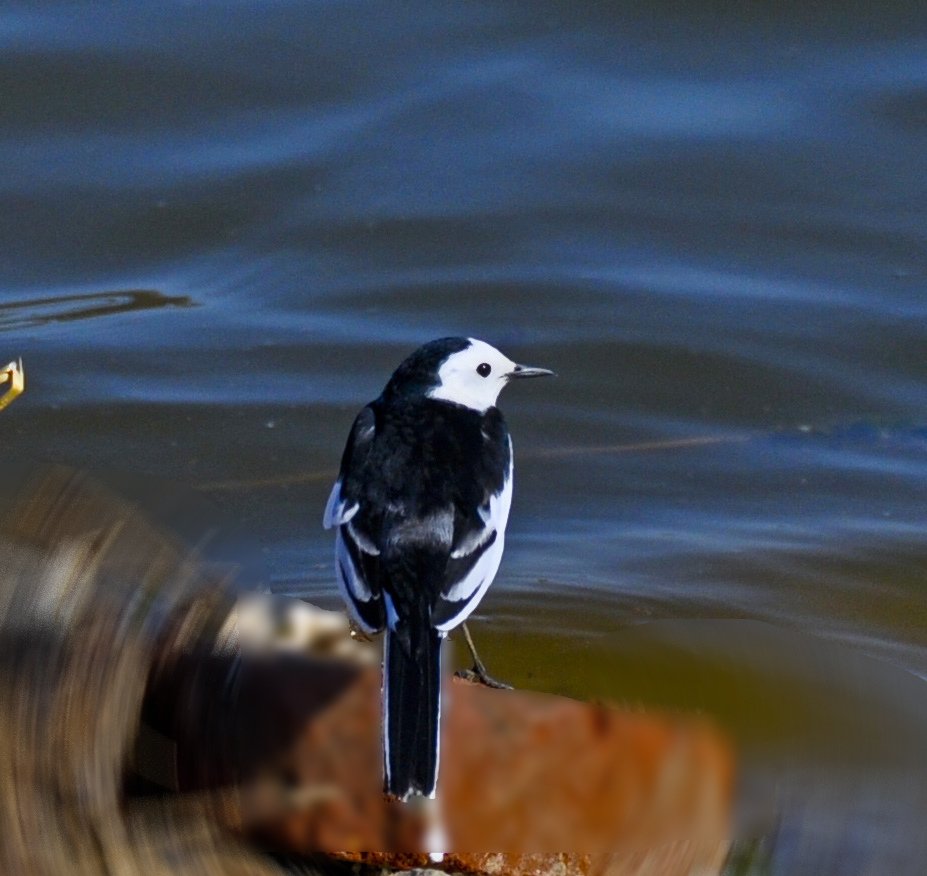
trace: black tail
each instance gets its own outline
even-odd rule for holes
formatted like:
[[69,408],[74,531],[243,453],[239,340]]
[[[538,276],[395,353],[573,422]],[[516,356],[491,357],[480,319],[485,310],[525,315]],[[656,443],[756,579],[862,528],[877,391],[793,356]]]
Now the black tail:
[[413,791],[429,797],[434,791],[438,772],[441,677],[440,661],[441,635],[428,624],[422,624],[418,630],[401,623],[396,631],[387,628],[384,664],[385,727],[384,732],[386,779],[386,791],[405,800]]

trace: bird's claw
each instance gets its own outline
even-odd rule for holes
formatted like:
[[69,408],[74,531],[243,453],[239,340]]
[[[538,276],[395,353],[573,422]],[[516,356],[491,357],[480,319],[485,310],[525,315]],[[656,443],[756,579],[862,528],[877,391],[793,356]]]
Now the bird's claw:
[[513,690],[512,686],[497,680],[488,673],[477,651],[466,622],[461,624],[461,629],[473,660],[473,670],[461,670],[457,672],[457,676],[472,682],[477,682],[494,689],[507,690]]
[[456,676],[468,681],[482,684],[493,689],[506,690],[514,690],[512,686],[496,679],[487,673],[485,669],[481,670],[476,668],[469,670],[457,670]]

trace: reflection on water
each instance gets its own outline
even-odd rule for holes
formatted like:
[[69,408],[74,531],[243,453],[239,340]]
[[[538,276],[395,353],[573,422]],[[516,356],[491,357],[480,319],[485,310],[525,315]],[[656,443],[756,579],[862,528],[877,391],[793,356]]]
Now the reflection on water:
[[189,296],[168,296],[154,290],[120,290],[114,291],[67,295],[0,302],[0,331],[13,331],[36,327],[58,322],[68,322],[165,307],[190,307],[195,305]]

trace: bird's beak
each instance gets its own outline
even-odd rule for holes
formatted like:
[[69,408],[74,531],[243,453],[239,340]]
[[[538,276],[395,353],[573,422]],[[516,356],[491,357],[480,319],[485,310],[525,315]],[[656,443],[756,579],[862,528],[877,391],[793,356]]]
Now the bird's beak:
[[548,376],[556,376],[555,372],[548,369],[519,365],[515,365],[514,369],[506,375],[509,378],[528,378]]

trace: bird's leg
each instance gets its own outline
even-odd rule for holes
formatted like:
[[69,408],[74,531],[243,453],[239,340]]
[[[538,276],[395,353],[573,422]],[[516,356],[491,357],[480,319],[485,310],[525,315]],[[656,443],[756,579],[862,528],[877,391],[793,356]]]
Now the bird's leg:
[[458,676],[470,681],[477,681],[491,688],[509,690],[513,689],[511,685],[499,681],[491,676],[486,669],[476,650],[474,643],[465,621],[461,626],[470,652],[473,660],[473,670],[462,670],[457,673]]
[[10,381],[10,386],[0,398],[0,411],[6,407],[17,397],[24,391],[24,373],[21,360],[10,362],[0,373],[0,384]]

